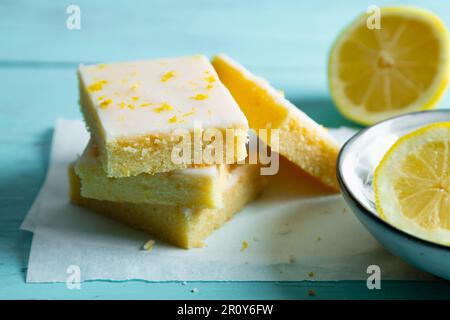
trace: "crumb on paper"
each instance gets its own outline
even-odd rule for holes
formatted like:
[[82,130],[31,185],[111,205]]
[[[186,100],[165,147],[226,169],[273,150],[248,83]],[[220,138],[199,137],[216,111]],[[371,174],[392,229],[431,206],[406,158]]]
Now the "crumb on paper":
[[310,277],[310,278],[314,277],[315,273],[314,275],[314,272],[310,272],[308,273],[308,277]]
[[346,213],[346,209],[345,206],[342,210],[342,214],[345,214]]
[[184,286],[188,284],[187,283],[186,281],[182,281],[181,284],[182,285]]
[[295,263],[296,261],[296,257],[295,256],[291,254],[289,257],[289,263]]
[[191,293],[195,293],[199,292],[199,289],[197,288],[192,288],[191,291]]
[[321,237],[319,237],[321,236],[317,237],[317,241],[321,241]]
[[248,242],[244,240],[243,242],[242,240],[242,246],[240,251],[243,252],[248,248]]
[[155,243],[155,241],[154,240],[150,240],[148,241],[143,245],[141,250],[146,251],[150,251],[148,252],[152,251],[153,247]]
[[252,239],[254,240],[252,241],[258,242],[261,240],[257,237],[255,235]]
[[308,290],[308,295],[311,296],[315,296],[316,295],[316,291],[312,289]]

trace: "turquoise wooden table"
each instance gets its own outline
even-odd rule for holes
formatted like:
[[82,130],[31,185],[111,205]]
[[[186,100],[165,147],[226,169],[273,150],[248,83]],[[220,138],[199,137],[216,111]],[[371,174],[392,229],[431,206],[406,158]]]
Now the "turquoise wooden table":
[[[202,299],[239,298],[247,299],[390,298],[450,298],[450,285],[440,280],[433,282],[382,282],[382,290],[369,291],[364,281],[322,282],[200,282],[184,284],[177,282],[158,283],[138,281],[118,282],[95,281],[83,283],[80,290],[68,290],[64,284],[25,284],[25,276],[32,234],[19,230],[19,226],[42,184],[47,169],[53,124],[57,117],[80,118],[77,102],[77,86],[75,71],[78,63],[85,63],[183,55],[198,53],[213,54],[224,51],[257,73],[266,77],[277,87],[286,91],[287,97],[315,119],[328,126],[355,125],[348,122],[337,113],[329,96],[326,84],[326,61],[329,48],[338,31],[350,20],[372,4],[404,3],[408,2],[366,1],[223,1],[204,0],[192,1],[24,1],[2,0],[0,4],[0,210],[0,298],[73,298],[77,299],[130,298]],[[417,3],[437,12],[450,27],[450,2],[434,0]],[[80,30],[70,30],[66,27],[67,7],[75,3],[81,10]],[[450,106],[450,101],[447,96],[439,107]],[[308,296],[309,289],[315,290],[316,296]],[[199,288],[197,293],[190,293],[193,287]]]

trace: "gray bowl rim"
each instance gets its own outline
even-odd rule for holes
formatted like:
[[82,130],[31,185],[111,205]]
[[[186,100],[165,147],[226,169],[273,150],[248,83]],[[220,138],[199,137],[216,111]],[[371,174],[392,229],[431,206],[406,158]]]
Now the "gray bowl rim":
[[414,236],[390,224],[368,210],[366,208],[356,197],[346,183],[344,177],[342,167],[344,155],[351,144],[369,131],[375,130],[375,128],[383,124],[390,122],[398,121],[398,119],[411,117],[427,113],[450,113],[450,110],[446,109],[442,109],[438,110],[427,110],[409,113],[392,117],[365,128],[361,130],[346,141],[340,150],[337,160],[337,179],[344,197],[345,198],[349,198],[363,214],[376,223],[395,233],[421,245],[430,246],[436,249],[444,250],[450,252],[450,247]]

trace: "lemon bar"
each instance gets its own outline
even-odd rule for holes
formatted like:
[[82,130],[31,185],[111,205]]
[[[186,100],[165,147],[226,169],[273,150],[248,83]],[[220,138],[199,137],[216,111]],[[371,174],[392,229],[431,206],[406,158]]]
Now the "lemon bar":
[[[315,122],[286,99],[265,80],[252,74],[242,66],[225,55],[218,55],[213,58],[212,63],[221,80],[230,91],[247,118],[250,126],[259,135],[259,129],[269,129],[268,138],[272,129],[278,129],[279,142],[278,143],[279,153],[311,175],[318,179],[327,186],[338,189],[338,184],[336,178],[336,161],[339,149],[338,144],[325,128]],[[271,141],[264,136],[258,136],[271,147]]]
[[[147,173],[152,174],[185,168],[194,165],[225,163],[234,163],[245,158],[248,123],[244,115],[228,90],[220,81],[213,67],[204,55],[195,55],[186,57],[80,66],[78,71],[81,109],[88,127],[100,151],[102,166],[109,177],[124,177]],[[185,158],[174,160],[173,152],[182,141],[188,142],[194,151],[185,153]],[[204,161],[203,152],[213,148],[217,157]],[[217,132],[221,134],[223,142],[219,145],[212,136]],[[206,136],[209,129],[212,133]]]
[[265,179],[260,174],[258,165],[237,165],[232,171],[228,180],[224,196],[224,207],[220,209],[192,209],[180,206],[155,205],[120,202],[103,201],[82,197],[80,193],[80,180],[75,171],[73,166],[69,166],[70,199],[73,203],[87,208],[135,228],[145,231],[151,235],[183,248],[203,247],[205,238],[231,218],[237,212],[256,197],[264,189]]
[[188,207],[196,207],[217,208],[223,205],[223,194],[229,172],[229,165],[216,165],[194,168],[181,169],[152,175],[145,173],[134,176],[119,178],[107,177],[99,158],[98,149],[92,139],[75,165],[75,170],[81,181],[81,196],[88,198],[121,202],[142,203],[173,205],[180,205]]

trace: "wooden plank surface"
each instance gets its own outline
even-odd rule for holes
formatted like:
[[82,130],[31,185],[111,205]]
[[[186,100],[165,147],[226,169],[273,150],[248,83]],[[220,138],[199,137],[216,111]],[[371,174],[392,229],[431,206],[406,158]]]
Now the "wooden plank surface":
[[[67,290],[64,284],[25,284],[24,280],[31,240],[31,234],[19,230],[19,226],[42,184],[47,169],[53,124],[57,117],[80,118],[75,70],[79,63],[172,56],[196,53],[213,54],[224,51],[257,73],[268,78],[275,86],[285,91],[288,98],[318,121],[328,126],[354,125],[344,119],[337,113],[329,96],[326,81],[326,64],[328,51],[334,38],[346,23],[371,4],[411,3],[407,1],[260,1],[207,1],[75,1],[81,7],[81,30],[70,31],[66,27],[66,11],[69,1],[24,1],[2,0],[0,4],[0,130],[0,294],[0,298],[181,298],[189,299],[220,298],[277,298],[284,299],[307,298],[429,298],[450,297],[450,285],[441,281],[428,283],[416,282],[384,282],[382,291],[368,291],[364,282],[262,282],[238,283],[234,282],[160,283],[137,281],[115,283],[102,281],[84,283],[79,291]],[[445,22],[450,26],[450,2],[434,0],[414,2],[438,13]],[[439,107],[450,106],[448,94]],[[310,289],[316,290],[316,297],[307,296]],[[194,287],[199,289],[198,293],[189,292]]]

